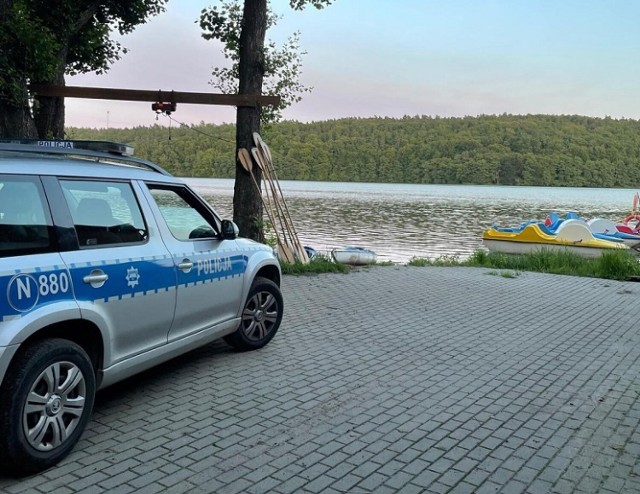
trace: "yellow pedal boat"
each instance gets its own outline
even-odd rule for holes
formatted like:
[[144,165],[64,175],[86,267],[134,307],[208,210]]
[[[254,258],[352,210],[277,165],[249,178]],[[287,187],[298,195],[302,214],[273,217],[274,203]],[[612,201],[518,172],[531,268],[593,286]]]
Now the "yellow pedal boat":
[[606,252],[629,249],[624,243],[595,238],[589,228],[583,221],[570,219],[562,222],[555,233],[550,232],[539,224],[533,223],[526,225],[519,231],[503,231],[493,227],[483,233],[483,243],[490,251],[511,254],[525,254],[540,250],[561,251],[568,251],[586,257],[597,257]]

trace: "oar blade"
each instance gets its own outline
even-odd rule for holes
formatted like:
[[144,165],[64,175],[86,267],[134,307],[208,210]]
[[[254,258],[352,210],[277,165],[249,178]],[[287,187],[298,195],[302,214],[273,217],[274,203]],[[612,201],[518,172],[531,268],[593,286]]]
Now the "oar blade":
[[249,151],[245,148],[238,149],[238,159],[243,168],[248,172],[251,173],[253,168],[253,165]]
[[252,147],[251,152],[251,153],[259,167],[263,172],[266,170],[266,165],[262,153],[258,147]]

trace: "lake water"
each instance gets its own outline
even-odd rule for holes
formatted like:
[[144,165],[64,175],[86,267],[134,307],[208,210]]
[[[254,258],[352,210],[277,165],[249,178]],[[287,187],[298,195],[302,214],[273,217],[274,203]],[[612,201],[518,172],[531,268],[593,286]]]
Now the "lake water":
[[[515,226],[526,220],[535,219],[543,220],[551,212],[575,211],[587,218],[598,217],[618,219],[629,214],[635,190],[630,189],[433,185],[279,181],[301,243],[327,255],[335,247],[354,245],[370,248],[376,252],[379,260],[405,263],[413,257],[436,258],[445,255],[455,255],[463,259],[482,246],[481,233],[492,225]],[[187,179],[187,182],[210,202],[223,218],[232,218],[233,179]]]

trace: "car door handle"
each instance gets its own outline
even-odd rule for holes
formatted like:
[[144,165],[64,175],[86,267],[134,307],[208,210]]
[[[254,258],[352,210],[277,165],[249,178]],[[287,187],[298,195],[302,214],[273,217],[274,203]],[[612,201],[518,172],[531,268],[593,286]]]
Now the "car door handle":
[[178,268],[184,272],[185,273],[189,273],[193,267],[193,262],[192,262],[188,259],[183,259],[183,261],[178,264]]
[[92,284],[97,283],[103,283],[109,279],[109,275],[102,271],[91,271],[91,273],[81,279],[86,283]]
[[89,284],[95,288],[99,288],[104,285],[104,283],[108,280],[109,276],[101,270],[94,270],[88,275],[83,277],[83,282]]

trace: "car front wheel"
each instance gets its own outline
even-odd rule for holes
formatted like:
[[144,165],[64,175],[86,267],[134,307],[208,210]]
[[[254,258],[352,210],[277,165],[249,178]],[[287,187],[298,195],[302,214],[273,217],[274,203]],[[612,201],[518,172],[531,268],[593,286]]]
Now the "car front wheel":
[[62,339],[51,339],[38,342],[28,347],[12,362],[1,387],[0,414],[0,468],[11,475],[20,476],[40,471],[54,465],[67,455],[79,439],[90,417],[95,395],[95,374],[90,359],[82,348],[73,342]]
[[255,350],[263,347],[274,337],[279,327],[283,313],[283,298],[279,287],[273,282],[265,278],[256,278],[249,291],[241,316],[241,323],[236,332],[225,337],[225,341],[238,350]]

